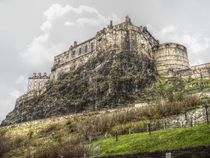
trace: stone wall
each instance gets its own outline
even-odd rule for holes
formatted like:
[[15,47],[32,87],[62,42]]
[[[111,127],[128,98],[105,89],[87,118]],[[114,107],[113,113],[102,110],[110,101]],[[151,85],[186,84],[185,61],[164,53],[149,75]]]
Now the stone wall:
[[192,78],[197,78],[210,79],[210,63],[206,63],[208,64],[204,64],[193,66],[191,67],[192,71]]
[[[207,107],[201,106],[194,109],[192,109],[184,113],[179,114],[165,117],[158,120],[154,120],[150,122],[152,122],[152,130],[164,129],[171,128],[177,128],[193,126],[197,124],[200,124],[208,122],[207,121],[207,115],[210,121],[210,107]],[[145,107],[128,107],[130,108],[112,109],[103,111],[89,112],[80,113],[67,115],[59,117],[55,117],[44,119],[31,121],[17,124],[6,126],[1,128],[12,128],[22,126],[29,126],[41,123],[43,124],[47,124],[49,123],[63,121],[70,118],[77,118],[84,116],[89,116],[102,114],[109,113],[115,113],[124,111],[124,112],[136,109],[143,108]],[[145,129],[146,130],[141,130],[143,131],[147,130]]]
[[173,76],[177,77],[181,77],[187,79],[210,79],[210,63],[205,64],[197,65],[191,67],[191,68],[186,69],[177,71],[178,72],[173,72]]
[[207,110],[205,107],[198,107],[200,108],[193,109],[185,113],[168,117],[161,119],[162,126],[165,128],[177,128],[184,127],[193,126],[197,124],[206,123],[206,109],[208,112],[208,118],[210,115],[210,109],[208,106]]
[[61,54],[57,55],[54,59],[54,63],[50,77],[51,80],[57,80],[60,74],[75,70],[78,67],[84,64],[88,61],[90,57],[95,56],[97,57],[96,53],[103,52],[108,52],[113,50],[117,52],[128,51],[133,51],[140,52],[152,57],[152,47],[156,46],[160,43],[148,32],[146,27],[138,26],[133,25],[130,18],[126,17],[126,21],[117,25],[113,25],[111,20],[110,25],[105,28],[98,32],[97,32],[96,36],[84,42],[79,44],[75,41],[73,46],[70,46],[70,49]]
[[157,70],[160,76],[169,77],[172,75],[171,73],[181,70],[187,69],[189,68],[189,64],[187,52],[187,49],[182,45],[174,43],[165,43],[160,45],[156,47],[153,47],[154,54],[154,58],[156,63]]

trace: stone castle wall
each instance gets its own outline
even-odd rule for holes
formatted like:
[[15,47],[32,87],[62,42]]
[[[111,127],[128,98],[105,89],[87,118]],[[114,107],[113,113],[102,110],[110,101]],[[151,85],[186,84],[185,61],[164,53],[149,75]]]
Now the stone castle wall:
[[210,63],[206,63],[208,64],[204,64],[193,66],[191,67],[192,71],[192,78],[197,78],[210,79]]
[[126,21],[118,25],[113,25],[111,21],[109,26],[96,33],[96,36],[78,45],[77,42],[74,42],[74,46],[71,46],[69,50],[59,55],[54,58],[54,63],[50,77],[51,80],[57,80],[60,74],[66,73],[74,70],[78,67],[85,64],[91,57],[96,57],[98,52],[108,52],[114,50],[117,52],[128,51],[133,51],[140,52],[152,57],[152,47],[157,46],[159,42],[147,31],[146,27],[140,27],[133,25],[129,17],[126,17]]
[[166,77],[172,75],[169,73],[173,73],[173,71],[177,71],[185,69],[189,69],[189,64],[187,52],[187,49],[182,45],[174,43],[163,43],[165,44],[161,44],[158,46],[153,48],[154,53],[154,57],[156,65],[157,70],[159,74],[160,75]]
[[173,43],[167,43],[159,44],[159,41],[154,38],[147,29],[146,27],[138,26],[133,25],[130,18],[126,17],[125,21],[117,25],[113,25],[112,20],[107,27],[96,33],[96,36],[90,39],[79,44],[75,41],[73,45],[66,51],[54,57],[54,63],[51,72],[50,77],[46,76],[34,76],[29,78],[28,87],[28,92],[18,99],[17,98],[17,102],[26,99],[30,99],[34,95],[41,94],[39,90],[44,91],[45,84],[50,80],[55,82],[61,74],[64,74],[75,70],[82,65],[86,63],[92,58],[97,58],[97,54],[100,52],[107,52],[114,51],[117,53],[124,51],[134,51],[141,54],[147,55],[150,59],[155,61],[156,66],[158,74],[162,77],[171,77],[194,78],[203,78],[210,79],[210,64],[206,64],[195,66],[190,68],[188,59],[187,50],[185,46],[179,44]]
[[190,67],[192,68],[185,69],[175,72],[174,71],[172,76],[177,77],[181,77],[187,79],[210,79],[210,63],[205,63],[207,64],[203,64]]
[[71,46],[69,50],[59,55],[54,58],[54,62],[53,66],[51,70],[50,80],[57,80],[60,75],[64,73],[66,73],[75,69],[80,65],[82,65],[86,63],[86,62],[93,53],[94,55],[94,53],[96,49],[96,45],[95,38],[93,38],[80,44],[77,44],[76,40],[74,43],[74,46]]

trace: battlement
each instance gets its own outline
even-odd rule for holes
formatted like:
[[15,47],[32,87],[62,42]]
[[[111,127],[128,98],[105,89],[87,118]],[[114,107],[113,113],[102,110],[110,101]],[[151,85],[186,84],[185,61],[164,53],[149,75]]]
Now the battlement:
[[187,52],[187,48],[183,45],[175,43],[162,43],[164,44],[160,44],[157,46],[153,47],[153,51],[157,51],[155,50],[160,49],[158,50],[162,49],[173,48],[177,48]]
[[33,73],[33,76],[28,78],[31,79],[49,79],[49,75],[48,77],[47,73],[42,73],[44,74],[40,73]]

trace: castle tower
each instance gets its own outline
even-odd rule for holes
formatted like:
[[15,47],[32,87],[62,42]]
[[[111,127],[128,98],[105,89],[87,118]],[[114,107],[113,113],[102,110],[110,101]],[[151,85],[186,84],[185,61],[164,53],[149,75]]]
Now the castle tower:
[[156,67],[159,75],[163,77],[171,77],[172,73],[176,73],[178,71],[182,70],[189,69],[189,64],[187,52],[187,48],[182,45],[174,43],[163,43],[165,44],[160,44],[160,45],[153,48],[154,54],[154,58],[156,63]]

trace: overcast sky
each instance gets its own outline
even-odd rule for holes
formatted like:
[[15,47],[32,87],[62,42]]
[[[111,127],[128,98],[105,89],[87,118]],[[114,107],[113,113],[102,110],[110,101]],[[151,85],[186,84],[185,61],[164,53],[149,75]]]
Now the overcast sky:
[[27,87],[27,78],[34,72],[49,72],[53,62],[53,57],[65,50],[67,50],[74,40],[81,42],[93,36],[110,22],[110,18],[116,24],[124,20],[125,15],[129,15],[132,19],[133,23],[139,26],[147,26],[149,31],[162,43],[167,42],[176,42],[185,45],[188,49],[188,54],[191,65],[202,64],[200,63],[210,62],[210,0],[0,0],[0,122],[5,118],[6,114],[14,108],[16,98],[24,93]]

